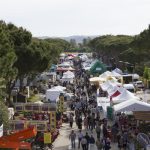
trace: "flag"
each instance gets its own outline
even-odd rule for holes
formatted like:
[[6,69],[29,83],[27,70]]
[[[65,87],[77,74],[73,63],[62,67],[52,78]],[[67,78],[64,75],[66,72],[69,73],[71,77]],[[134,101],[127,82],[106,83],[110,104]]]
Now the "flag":
[[0,127],[0,137],[4,136],[3,135],[3,123]]

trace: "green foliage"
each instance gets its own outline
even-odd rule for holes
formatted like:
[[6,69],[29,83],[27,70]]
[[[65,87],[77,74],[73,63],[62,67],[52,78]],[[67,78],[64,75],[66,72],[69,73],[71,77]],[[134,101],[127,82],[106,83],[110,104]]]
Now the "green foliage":
[[8,109],[2,101],[1,99],[0,102],[0,125],[3,124],[5,129],[7,129],[9,125],[9,121],[8,123],[9,120],[8,115]]
[[77,48],[77,44],[75,39],[70,39],[70,42],[71,48]]
[[0,78],[4,79],[3,86],[6,88],[2,91],[4,92],[4,90],[6,94],[9,101],[10,101],[10,97],[11,91],[13,88],[17,79],[20,79],[20,83],[23,83],[22,82],[24,77],[32,77],[36,75],[34,74],[40,73],[44,71],[49,68],[52,63],[57,63],[60,53],[70,47],[70,45],[67,41],[59,39],[49,39],[41,40],[33,38],[31,33],[25,29],[21,27],[17,27],[13,24],[11,23],[7,24],[3,21],[0,21],[0,68],[1,72],[0,74]]
[[133,37],[132,36],[120,35],[115,36],[111,35],[104,35],[106,36],[101,36],[94,39],[90,41],[89,45],[93,51],[98,53],[99,57],[105,56],[110,57],[108,58],[114,57],[118,58],[120,53],[124,51],[129,48],[129,44],[133,41]]
[[146,80],[149,80],[150,78],[150,68],[149,68],[145,66],[143,76]]

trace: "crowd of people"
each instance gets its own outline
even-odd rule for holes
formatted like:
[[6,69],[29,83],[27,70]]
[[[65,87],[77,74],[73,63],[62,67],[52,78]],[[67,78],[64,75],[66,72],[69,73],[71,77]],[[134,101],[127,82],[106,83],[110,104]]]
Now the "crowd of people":
[[[104,116],[102,110],[98,107],[97,106],[97,89],[96,85],[91,85],[89,79],[90,77],[82,68],[81,62],[77,63],[79,64],[75,64],[76,69],[74,82],[73,84],[67,83],[66,84],[67,89],[68,89],[73,92],[74,96],[69,106],[70,106],[70,110],[71,110],[68,118],[70,127],[72,130],[69,136],[71,143],[72,148],[78,147],[78,149],[87,150],[91,149],[89,150],[96,149],[93,147],[97,147],[97,150],[110,150],[112,146],[112,142],[113,143],[117,144],[118,148],[118,149],[123,150],[135,150],[134,143],[135,136],[138,134],[138,128],[136,128],[136,125],[132,122],[129,123],[126,115],[122,114],[116,116],[114,121],[111,122],[111,126],[108,120]],[[73,124],[76,124],[78,131],[73,130]],[[102,96],[106,93],[100,93],[99,91],[100,96]],[[76,145],[76,140],[78,140],[78,145]]]
[[[95,85],[91,85],[89,81],[89,75],[84,72],[81,68],[81,64],[77,64],[79,65],[75,66],[77,69],[75,76],[75,80],[73,85],[72,90],[75,96],[74,99],[70,105],[71,112],[69,116],[69,122],[70,128],[72,128],[74,122],[77,126],[79,131],[77,133],[72,129],[71,134],[70,132],[69,139],[70,139],[72,148],[75,148],[76,146],[75,140],[78,139],[78,145],[77,145],[79,149],[82,148],[82,150],[89,150],[93,149],[96,144],[98,150],[103,150],[101,149],[107,150],[111,149],[110,142],[110,136],[107,127],[107,119],[102,117],[100,110],[97,106],[97,99],[96,101],[97,93],[97,88]],[[96,132],[96,137],[94,136],[94,132]]]

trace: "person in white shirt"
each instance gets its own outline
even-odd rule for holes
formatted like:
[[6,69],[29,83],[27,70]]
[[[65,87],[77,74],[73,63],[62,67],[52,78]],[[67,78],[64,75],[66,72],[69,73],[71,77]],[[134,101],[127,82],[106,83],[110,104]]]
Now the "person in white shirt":
[[82,149],[82,150],[86,150],[87,143],[87,139],[84,137],[86,136],[84,136],[81,141]]

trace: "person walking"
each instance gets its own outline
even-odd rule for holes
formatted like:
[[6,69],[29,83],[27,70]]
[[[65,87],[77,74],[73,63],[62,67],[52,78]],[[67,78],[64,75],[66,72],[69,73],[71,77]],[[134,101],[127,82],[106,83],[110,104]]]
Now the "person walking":
[[69,119],[70,126],[72,129],[73,123],[73,115],[71,113]]
[[76,135],[74,131],[75,130],[72,130],[69,136],[70,141],[71,139],[71,144],[72,148],[75,148],[75,143]]
[[92,134],[91,137],[89,139],[89,144],[90,150],[94,149],[95,140]]
[[103,150],[104,145],[102,140],[99,139],[98,138],[96,142],[97,150]]
[[100,125],[98,123],[96,126],[95,132],[96,130],[97,138],[100,139],[101,129]]
[[87,142],[86,146],[86,150],[88,150],[89,146],[90,137],[86,131],[85,139],[86,137]]
[[83,135],[81,131],[82,130],[79,130],[78,137],[78,147],[80,150],[80,144],[83,137]]
[[107,138],[106,137],[105,142],[104,150],[110,150],[111,148],[110,144],[110,140],[111,139]]
[[87,141],[84,135],[83,138],[81,140],[82,150],[86,150]]

